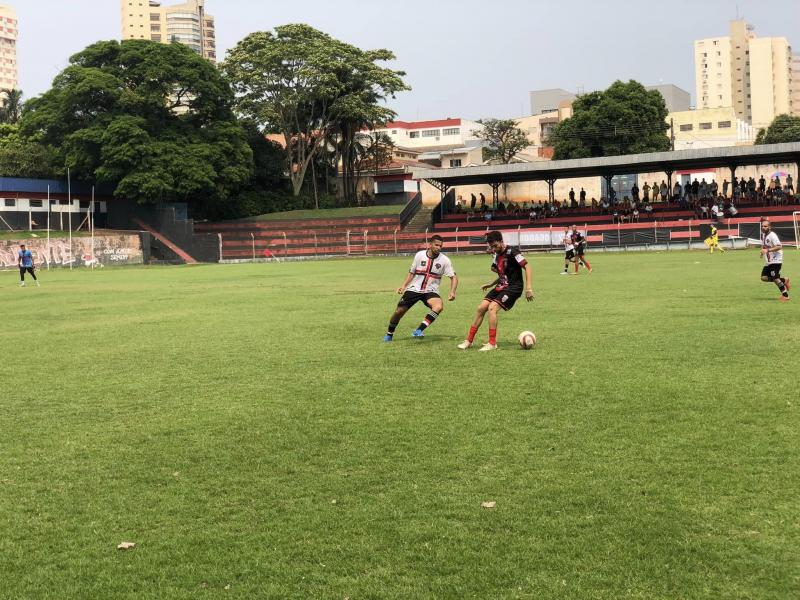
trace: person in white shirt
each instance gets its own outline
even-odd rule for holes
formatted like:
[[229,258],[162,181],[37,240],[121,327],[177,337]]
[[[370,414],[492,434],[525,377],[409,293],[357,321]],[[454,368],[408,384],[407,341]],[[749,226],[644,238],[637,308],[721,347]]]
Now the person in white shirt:
[[424,338],[424,331],[433,323],[443,310],[443,301],[439,294],[439,286],[443,276],[449,277],[451,281],[448,301],[455,301],[458,280],[451,261],[441,250],[443,246],[443,239],[438,235],[433,235],[429,240],[429,246],[427,250],[420,251],[415,255],[409,272],[397,292],[402,297],[390,319],[387,332],[383,339],[387,342],[391,342],[397,326],[406,312],[418,302],[422,301],[430,310],[417,329],[412,332],[412,337]]
[[[559,275],[568,275],[569,263],[576,263],[575,252],[575,247],[572,238],[571,230],[566,229],[563,240],[565,251],[565,262],[564,269]],[[577,263],[576,265],[576,275],[577,273]]]
[[781,271],[783,259],[782,245],[776,233],[771,230],[771,225],[769,220],[763,220],[761,224],[761,254],[766,262],[761,275],[761,280],[765,282],[773,282],[778,288],[781,294],[779,298],[782,302],[789,302],[790,279],[781,277]]

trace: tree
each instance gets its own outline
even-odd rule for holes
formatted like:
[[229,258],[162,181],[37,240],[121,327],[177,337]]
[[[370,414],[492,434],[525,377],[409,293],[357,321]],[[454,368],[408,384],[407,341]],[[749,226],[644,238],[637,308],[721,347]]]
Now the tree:
[[369,121],[376,122],[392,117],[393,113],[377,103],[407,88],[402,79],[404,73],[379,66],[377,62],[395,59],[389,50],[364,51],[344,43],[307,25],[291,24],[277,27],[274,32],[257,32],[249,35],[232,49],[222,67],[237,93],[237,110],[268,132],[282,132],[287,142],[286,170],[290,176],[294,194],[299,195],[309,166],[336,126],[349,144],[361,126]]
[[624,82],[616,81],[607,90],[590,93],[577,98],[573,104],[573,116],[556,125],[549,138],[549,142],[554,148],[554,159],[562,159],[596,157],[664,151],[670,150],[670,141],[666,134],[668,127],[666,120],[668,112],[663,98],[657,90],[648,91],[637,81]]
[[13,89],[0,90],[0,98],[2,98],[0,105],[0,123],[11,124],[15,124],[19,121],[22,111],[23,105],[22,98],[23,94],[21,90]]
[[23,138],[19,133],[19,129],[16,125],[1,124],[0,129],[0,177],[11,177],[44,178],[55,175],[51,166],[53,158],[51,154],[44,145]]
[[492,164],[507,164],[512,163],[518,153],[528,147],[530,143],[525,133],[517,127],[517,123],[512,119],[492,119],[478,120],[482,127],[476,133],[477,137],[487,144],[483,149],[483,161]]
[[165,45],[143,40],[97,42],[71,58],[69,66],[56,77],[50,90],[27,103],[20,123],[23,134],[46,144],[55,154],[56,164],[70,167],[75,178],[114,186],[116,195],[145,203],[161,201],[192,201],[195,205],[223,201],[251,178],[252,152],[247,143],[245,132],[232,111],[233,95],[230,88],[213,65],[182,44]]
[[769,127],[760,129],[755,142],[757,144],[774,144],[781,143],[800,142],[800,117],[787,115],[780,115],[773,120]]

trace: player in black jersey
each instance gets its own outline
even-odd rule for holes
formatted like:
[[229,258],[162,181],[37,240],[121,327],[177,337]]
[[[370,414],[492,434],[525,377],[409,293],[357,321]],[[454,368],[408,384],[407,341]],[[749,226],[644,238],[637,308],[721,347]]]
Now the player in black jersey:
[[489,313],[489,342],[480,348],[480,351],[488,351],[497,349],[497,334],[498,314],[499,308],[508,311],[521,296],[524,290],[527,301],[531,302],[534,298],[532,287],[532,271],[530,266],[518,249],[505,245],[502,235],[499,231],[491,231],[486,235],[487,242],[494,255],[492,269],[498,276],[496,280],[481,287],[488,292],[477,308],[477,313],[466,340],[457,347],[465,350],[472,346],[475,337],[487,312]]
[[587,269],[589,273],[592,273],[592,267],[586,259],[585,256],[585,250],[587,242],[586,238],[582,233],[577,230],[577,226],[573,224],[571,234],[571,239],[574,246],[575,259],[575,271],[577,274],[580,263]]

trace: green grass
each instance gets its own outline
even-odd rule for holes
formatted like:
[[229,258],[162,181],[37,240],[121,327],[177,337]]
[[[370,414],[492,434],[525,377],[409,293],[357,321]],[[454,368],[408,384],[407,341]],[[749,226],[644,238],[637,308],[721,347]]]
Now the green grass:
[[[37,230],[35,231],[0,231],[0,240],[17,240],[38,238],[43,239],[47,238],[47,230]],[[68,231],[61,231],[51,230],[50,234],[51,238],[66,238],[70,235]],[[81,231],[73,232],[73,237],[87,237],[91,236],[91,232]]]
[[[42,288],[16,289],[14,273],[0,273],[4,354],[0,406],[0,596],[10,598],[663,598],[796,598],[800,596],[800,415],[800,298],[782,306],[773,287],[759,282],[761,264],[753,251],[710,256],[700,253],[592,255],[594,275],[562,278],[557,256],[532,256],[537,299],[501,316],[499,352],[458,351],[489,273],[487,257],[452,257],[462,280],[459,295],[421,341],[407,337],[425,313],[417,306],[404,320],[392,345],[380,341],[410,259],[41,272]],[[528,327],[537,333],[540,343],[530,353],[516,349],[515,335]],[[786,271],[800,279],[796,252],[790,251]],[[129,552],[115,550],[122,540],[138,544]],[[487,499],[498,502],[494,510],[480,508]]]
[[308,219],[326,219],[356,217],[396,216],[401,213],[405,205],[386,205],[384,206],[348,207],[331,209],[307,210],[299,210],[269,213],[246,219],[241,219],[244,221],[260,221],[283,220]]

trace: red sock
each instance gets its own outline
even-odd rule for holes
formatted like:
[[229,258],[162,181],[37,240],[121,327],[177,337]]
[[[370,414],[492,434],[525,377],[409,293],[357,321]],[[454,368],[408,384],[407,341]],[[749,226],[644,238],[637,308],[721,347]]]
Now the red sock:
[[489,332],[489,343],[493,345],[496,345],[497,329],[491,329],[490,327]]
[[583,258],[583,262],[584,266],[588,269],[591,269],[589,262],[584,259]]
[[471,343],[473,342],[476,335],[478,331],[478,327],[471,326],[469,332],[467,340]]
[[578,273],[579,269],[579,262],[576,261],[575,266],[575,272]]

